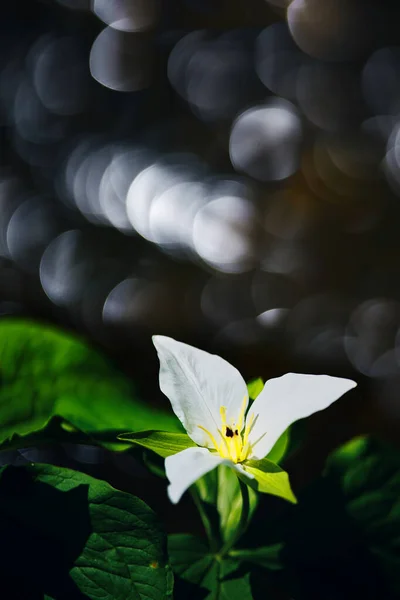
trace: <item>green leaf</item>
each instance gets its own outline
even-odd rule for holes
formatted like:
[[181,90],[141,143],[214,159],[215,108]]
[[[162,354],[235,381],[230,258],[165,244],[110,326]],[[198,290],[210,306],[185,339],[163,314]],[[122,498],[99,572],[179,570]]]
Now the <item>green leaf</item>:
[[[243,504],[239,481],[236,473],[230,468],[226,466],[221,466],[217,468],[218,484],[217,508],[220,518],[220,526],[221,536],[224,541],[228,541],[235,533],[239,524]],[[249,501],[250,505],[249,512],[249,518],[251,518],[257,506],[258,496],[256,492],[250,488],[249,491]]]
[[[214,509],[216,508],[216,514],[210,514],[216,526],[219,530],[221,539],[225,542],[229,540],[235,533],[239,524],[242,508],[242,496],[239,481],[236,472],[227,466],[221,465],[216,469],[214,469],[199,479],[195,484],[201,500],[209,505]],[[251,487],[249,490],[249,517],[252,517],[257,507],[258,501],[258,495]]]
[[0,451],[7,451],[36,446],[40,446],[44,444],[59,444],[64,443],[75,444],[96,445],[100,444],[111,449],[118,451],[125,450],[132,447],[128,444],[118,440],[119,431],[101,431],[94,433],[85,433],[70,425],[59,417],[53,417],[46,426],[42,429],[35,431],[23,436],[15,435],[5,442],[0,445]]
[[245,471],[254,476],[254,479],[250,479],[244,476],[243,479],[248,485],[260,492],[274,495],[280,497],[293,503],[297,502],[290,485],[288,474],[277,465],[266,459],[256,461],[252,460],[247,461],[243,464]]
[[202,501],[216,506],[218,494],[218,469],[214,469],[196,481],[194,485],[196,486],[199,494]]
[[165,471],[165,461],[160,457],[154,453],[150,451],[151,452],[144,451],[142,456],[143,462],[149,471],[158,477],[165,479],[167,479]]
[[397,598],[400,592],[400,450],[377,440],[365,437],[352,440],[341,447],[328,458],[325,478],[340,487],[348,514],[361,532],[370,552],[375,557]]
[[300,491],[298,505],[283,505],[280,516],[274,513],[272,519],[266,510],[257,512],[257,516],[264,518],[264,522],[253,521],[247,533],[246,546],[284,543],[284,549],[281,555],[283,566],[282,578],[289,597],[294,597],[298,600],[310,600],[310,589],[312,597],[325,598],[325,591],[329,590],[328,598],[375,600],[380,598],[396,600],[400,595],[400,450],[369,438],[356,438],[335,451],[328,459],[325,473]]
[[49,327],[22,320],[0,320],[0,444],[16,435],[23,436],[44,428],[54,416],[59,416],[66,420],[71,426],[94,436],[99,433],[112,430],[127,431],[136,431],[154,428],[170,431],[182,431],[179,420],[171,413],[163,412],[133,398],[131,382],[113,368],[102,355],[75,337]]
[[279,570],[283,568],[281,557],[281,553],[284,547],[284,543],[278,543],[273,545],[252,549],[244,549],[232,550],[228,553],[231,557],[242,562],[249,562],[270,570]]
[[264,383],[262,379],[263,378],[255,378],[247,383],[247,387],[250,400],[255,400],[256,398],[264,388]]
[[0,529],[3,547],[7,549],[0,564],[0,576],[3,590],[7,588],[6,581],[21,579],[21,589],[30,588],[30,595],[16,593],[15,597],[28,600],[39,594],[54,598],[101,600],[162,600],[172,596],[172,574],[166,562],[164,536],[153,511],[140,500],[131,495],[114,489],[107,483],[77,472],[48,465],[2,468],[0,479]]
[[[211,554],[203,542],[194,536],[185,534],[169,535],[168,544],[169,558],[174,573],[181,579],[207,591],[204,595],[200,596],[206,600],[253,600],[248,573],[242,574],[236,573],[239,565],[238,561],[229,558],[223,559]],[[191,600],[196,597],[192,593]],[[181,600],[179,596],[175,600]]]
[[196,447],[196,445],[186,433],[173,433],[161,431],[156,431],[150,430],[148,431],[122,434],[118,435],[118,439],[122,441],[127,441],[153,451],[160,456],[164,458],[182,451],[190,447]]
[[328,470],[329,472],[329,468],[338,469],[348,469],[353,462],[355,465],[359,458],[368,453],[368,448],[374,443],[367,437],[361,436],[352,439],[333,452],[328,459],[327,464]]
[[188,534],[173,534],[168,537],[168,554],[171,565],[174,572],[191,583],[201,586],[205,577],[212,566],[215,557],[210,553],[204,542],[195,536]]
[[280,463],[285,457],[289,448],[290,438],[290,428],[288,428],[279,438],[269,453],[266,458],[274,463]]

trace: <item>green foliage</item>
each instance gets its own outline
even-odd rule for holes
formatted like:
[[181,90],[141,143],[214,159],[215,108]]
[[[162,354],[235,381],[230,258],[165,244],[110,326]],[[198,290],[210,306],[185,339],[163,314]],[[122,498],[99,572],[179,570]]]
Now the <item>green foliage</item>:
[[263,378],[255,378],[247,383],[247,387],[250,400],[255,400],[255,399],[260,393],[263,389],[264,387],[264,383],[262,379]]
[[46,465],[27,467],[4,467],[0,476],[0,527],[3,549],[0,571],[2,590],[6,590],[13,583],[13,597],[25,600],[47,597],[74,600],[162,600],[172,596],[172,574],[166,563],[164,534],[160,531],[155,514],[140,500],[129,494],[114,489],[108,484],[78,472]]
[[[249,481],[249,516],[254,518],[243,537],[237,539],[247,526],[247,506],[241,523],[243,500],[236,472],[222,465],[197,481],[192,491],[206,527],[212,550],[192,535],[173,535],[169,541],[170,562],[177,579],[175,600],[256,600],[279,597],[269,592],[272,579],[286,595],[301,600],[320,599],[329,600],[378,599],[393,600],[400,595],[400,451],[369,438],[356,438],[331,454],[324,474],[300,492],[297,506],[287,473],[277,466],[301,439],[301,422],[281,436],[266,459],[246,462],[243,468],[255,478]],[[164,552],[165,539],[151,510],[140,500],[86,475],[50,466],[38,465],[29,467],[7,467],[0,470],[0,534],[4,551],[0,565],[0,590],[14,590],[4,597],[25,600],[158,600],[172,598],[173,577]],[[114,369],[101,355],[74,337],[27,321],[0,321],[0,442],[2,449],[64,441],[83,443],[90,439],[119,450],[134,446],[151,451],[144,456],[152,471],[163,475],[165,457],[195,446],[173,414],[159,412],[134,398],[130,382]],[[255,399],[264,386],[261,378],[249,383],[250,398]]]
[[[258,511],[241,544],[250,550],[234,549],[230,554],[245,561],[247,556],[252,563],[258,564],[259,553],[263,554],[263,546],[277,549],[278,566],[283,568],[274,572],[280,581],[280,587],[291,597],[301,600],[319,599],[330,600],[353,600],[360,597],[364,600],[394,600],[399,597],[400,585],[400,452],[384,443],[368,438],[358,438],[349,442],[331,454],[323,475],[301,490],[296,505],[282,504],[283,511],[275,512],[269,496],[260,497]],[[269,570],[273,570],[273,564],[265,565]]]
[[[211,600],[252,600],[253,596],[251,591],[249,573],[238,573],[239,561],[228,557],[224,558],[212,554],[203,542],[194,536],[183,534],[169,536],[168,545],[169,557],[173,571],[183,581],[196,586],[185,598]],[[184,593],[176,598],[176,600],[183,600]]]
[[164,458],[177,453],[190,447],[196,447],[196,445],[186,433],[176,433],[150,430],[136,433],[129,433],[118,435],[118,439],[122,441],[127,441],[150,450]]
[[[231,539],[234,535],[238,527],[242,510],[243,501],[238,478],[236,474],[231,468],[224,466],[220,466],[217,470],[218,488],[220,492],[217,496],[217,508],[220,519],[220,524],[221,537],[225,542]],[[256,492],[250,488],[249,491],[249,518],[251,518],[257,506],[258,496]]]
[[16,435],[23,436],[44,428],[53,416],[60,416],[79,430],[94,436],[111,430],[136,431],[153,428],[169,431],[181,431],[180,423],[172,413],[163,413],[133,398],[131,383],[110,365],[102,355],[81,341],[63,332],[28,321],[16,320],[0,320],[0,371],[1,377],[0,400],[0,444]]
[[270,461],[274,463],[278,463],[282,462],[288,452],[289,448],[290,440],[290,428],[288,428],[279,438],[269,453],[266,458]]
[[220,467],[216,468],[218,469],[214,469],[196,481],[196,486],[202,501],[211,504],[216,504],[218,495],[218,472]]
[[396,595],[400,595],[400,451],[382,442],[367,438],[356,438],[338,449],[328,460],[326,477],[339,486],[343,495],[346,511],[361,532],[371,554],[377,561],[392,589]]
[[293,503],[297,502],[290,485],[288,474],[277,465],[267,459],[246,461],[245,465],[245,470],[255,478],[251,480],[247,478],[243,480],[260,492],[274,495]]
[[[238,477],[235,471],[224,465],[220,466],[199,479],[195,484],[198,493],[201,500],[209,506],[207,511],[216,528],[218,528],[220,538],[223,542],[227,542],[234,537],[239,524],[242,508],[242,496]],[[249,490],[249,518],[251,519],[257,507],[258,499],[258,495],[251,487]]]
[[[212,506],[216,506],[217,512],[215,517],[211,512],[210,519],[217,520],[221,539],[225,542],[229,541],[234,536],[239,524],[242,508],[242,498],[237,473],[228,467],[221,465],[198,480],[195,485],[201,500]],[[257,507],[258,501],[258,491],[280,497],[291,502],[295,503],[296,499],[291,489],[288,474],[277,465],[266,459],[260,461],[246,461],[245,470],[254,476],[254,481],[246,477],[242,479],[249,486],[249,518],[252,518]]]
[[[223,464],[197,481],[195,485],[201,500],[211,507],[207,511],[209,518],[217,525],[221,541],[225,543],[235,538],[239,525],[243,507],[243,500],[237,473]],[[257,491],[274,495],[293,503],[297,501],[291,489],[287,473],[278,466],[265,459],[261,461],[246,461],[245,470],[254,475],[254,481],[244,476],[243,480],[247,486],[252,486],[248,489],[249,497],[249,520],[251,520],[256,510],[259,498]],[[216,507],[216,514],[210,509]]]
[[282,570],[282,564],[281,555],[283,548],[283,543],[278,543],[273,545],[251,549],[239,549],[230,551],[229,555],[242,562],[247,562],[258,565],[269,570]]

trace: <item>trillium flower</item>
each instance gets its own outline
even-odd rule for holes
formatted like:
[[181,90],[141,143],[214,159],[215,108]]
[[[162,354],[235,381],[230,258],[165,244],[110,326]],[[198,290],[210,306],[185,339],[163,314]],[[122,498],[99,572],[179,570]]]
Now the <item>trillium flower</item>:
[[276,495],[292,502],[297,502],[289,484],[288,474],[267,457],[280,437],[292,423],[327,407],[357,384],[353,381],[325,375],[308,375],[292,373],[267,381],[262,390],[249,408],[249,398],[247,386],[239,371],[222,358],[164,336],[153,336],[153,342],[157,350],[160,362],[160,388],[170,401],[174,412],[181,422],[187,434],[157,431],[145,431],[120,435],[119,440],[129,441],[153,451],[165,458],[166,474],[169,480],[168,494],[172,503],[177,503],[185,491],[200,478],[220,465],[225,465],[233,469],[241,480],[258,491]]
[[160,362],[160,388],[170,401],[173,409],[189,436],[190,446],[165,458],[166,474],[170,483],[168,491],[171,502],[177,503],[185,491],[198,479],[220,465],[226,465],[235,470],[240,478],[261,491],[268,491],[295,501],[294,497],[290,498],[291,491],[284,493],[279,489],[284,483],[280,475],[286,473],[273,463],[264,460],[282,433],[294,422],[326,408],[350,389],[356,386],[355,381],[324,375],[311,375],[290,373],[266,382],[263,389],[248,410],[249,398],[246,384],[238,370],[222,358],[164,336],[153,336],[153,342],[157,350]]

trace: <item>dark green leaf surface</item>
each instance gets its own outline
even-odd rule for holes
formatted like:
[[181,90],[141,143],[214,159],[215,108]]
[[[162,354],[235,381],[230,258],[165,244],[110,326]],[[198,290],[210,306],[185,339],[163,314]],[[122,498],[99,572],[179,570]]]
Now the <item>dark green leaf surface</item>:
[[81,341],[63,332],[27,321],[11,320],[1,320],[0,325],[0,444],[15,435],[23,436],[45,427],[53,416],[60,416],[83,432],[94,434],[104,431],[117,430],[122,431],[127,430],[136,431],[153,428],[169,431],[181,431],[180,423],[172,413],[163,413],[133,398],[130,382],[109,365],[105,358]]
[[[229,540],[234,535],[239,524],[243,504],[239,481],[236,473],[230,468],[226,466],[220,466],[217,470],[219,494],[217,496],[217,508],[220,519],[220,528],[223,541]],[[249,490],[249,513],[250,519],[257,507],[258,495],[251,487]]]
[[330,456],[326,475],[340,486],[348,513],[361,532],[371,553],[375,557],[396,595],[400,595],[400,454],[399,450],[376,440],[365,438],[356,438],[340,448]]
[[74,600],[164,600],[172,595],[172,575],[166,563],[164,536],[161,532],[155,515],[142,501],[126,493],[118,491],[106,483],[80,473],[47,465],[38,465],[30,467],[7,467],[2,469],[0,481],[0,530],[3,548],[7,548],[0,564],[0,580],[4,581],[19,574],[24,587],[30,589],[30,596],[20,593],[21,600],[36,599],[35,591],[40,591],[52,598]]
[[233,550],[229,553],[232,558],[240,561],[252,563],[271,570],[278,570],[282,569],[281,553],[283,549],[283,543],[274,544],[274,545],[251,549],[245,549]]
[[280,516],[269,513],[267,496],[265,504],[261,503],[256,516],[258,520],[251,525],[242,543],[247,548],[264,546],[283,545],[279,557],[283,570],[275,572],[285,590],[297,600],[353,600],[358,597],[367,600],[396,600],[400,593],[400,460],[399,451],[380,442],[365,438],[351,441],[333,453],[328,460],[326,472],[299,492],[297,505],[285,505]]
[[282,462],[288,452],[290,440],[290,428],[288,428],[279,438],[269,453],[266,458],[272,462],[278,464]]
[[[204,543],[193,535],[179,534],[170,536],[168,544],[170,561],[173,571],[179,578],[200,588],[198,597],[207,600],[252,600],[252,596],[249,578],[249,573],[236,573],[239,562],[230,558],[222,559],[212,555]],[[182,598],[176,598],[176,600],[187,600]],[[201,588],[207,591],[204,595]],[[193,600],[197,599],[197,596],[192,596]]]
[[136,433],[129,433],[118,435],[118,439],[122,441],[128,441],[136,445],[141,446],[154,452],[164,458],[182,451],[190,447],[196,447],[196,445],[186,433],[176,433],[150,430]]

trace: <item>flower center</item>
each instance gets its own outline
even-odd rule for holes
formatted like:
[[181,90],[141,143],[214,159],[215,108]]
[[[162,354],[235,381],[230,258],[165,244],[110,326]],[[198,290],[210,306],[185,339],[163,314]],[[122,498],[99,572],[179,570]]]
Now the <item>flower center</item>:
[[221,426],[218,430],[219,438],[217,440],[212,433],[199,424],[198,427],[204,431],[210,438],[216,451],[224,458],[230,459],[235,463],[239,463],[246,460],[251,450],[251,445],[248,440],[248,437],[254,422],[254,414],[251,414],[247,421],[245,428],[244,425],[244,420],[247,401],[246,396],[243,401],[240,413],[237,422],[227,423],[226,416],[226,406],[220,406]]

